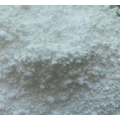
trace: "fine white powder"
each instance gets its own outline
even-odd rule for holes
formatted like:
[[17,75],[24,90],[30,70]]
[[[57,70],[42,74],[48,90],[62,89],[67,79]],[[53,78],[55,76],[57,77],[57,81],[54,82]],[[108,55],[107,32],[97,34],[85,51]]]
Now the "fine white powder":
[[47,114],[56,115],[60,114],[63,115],[72,115],[76,114],[80,115],[95,114],[120,114],[120,36],[120,17],[117,17],[116,13],[116,9],[110,9],[109,6],[49,6],[0,6],[0,114],[10,114],[49,115]]

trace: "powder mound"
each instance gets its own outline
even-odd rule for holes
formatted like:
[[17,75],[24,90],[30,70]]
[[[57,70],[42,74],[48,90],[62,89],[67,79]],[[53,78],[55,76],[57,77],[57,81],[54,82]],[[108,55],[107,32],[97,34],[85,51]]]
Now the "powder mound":
[[0,6],[0,12],[1,16],[0,23],[0,84],[0,114],[36,114],[40,115],[53,114],[51,115],[70,114],[86,114],[120,114],[120,101],[119,97],[120,91],[120,72],[119,68],[120,64],[120,47],[119,32],[120,28],[118,24],[120,18],[116,16],[115,10],[110,10],[108,6],[26,6]]

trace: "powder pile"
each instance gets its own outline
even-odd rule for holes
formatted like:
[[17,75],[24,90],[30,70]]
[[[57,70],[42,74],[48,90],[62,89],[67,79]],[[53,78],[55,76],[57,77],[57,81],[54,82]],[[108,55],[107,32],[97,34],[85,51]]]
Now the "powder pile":
[[45,115],[49,114],[54,115],[58,114],[67,115],[72,115],[76,114],[80,115],[95,114],[120,114],[120,37],[120,18],[116,14],[116,9],[110,9],[109,6],[0,6],[0,114],[12,114]]

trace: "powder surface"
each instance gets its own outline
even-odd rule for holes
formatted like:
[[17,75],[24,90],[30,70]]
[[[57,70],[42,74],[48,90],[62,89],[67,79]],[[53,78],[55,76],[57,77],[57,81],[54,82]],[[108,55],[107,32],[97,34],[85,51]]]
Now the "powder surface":
[[45,115],[49,114],[52,115],[57,115],[62,114],[69,115],[79,114],[77,115],[98,114],[120,114],[120,37],[120,18],[116,14],[116,9],[110,9],[109,6],[49,6],[0,6],[0,77],[0,114],[12,114]]

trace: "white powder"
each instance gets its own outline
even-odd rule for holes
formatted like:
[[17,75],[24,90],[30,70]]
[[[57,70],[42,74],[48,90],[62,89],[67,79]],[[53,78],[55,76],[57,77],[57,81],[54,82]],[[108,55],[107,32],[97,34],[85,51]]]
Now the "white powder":
[[0,13],[1,17],[0,22],[0,114],[39,114],[84,114],[120,114],[120,50],[120,41],[119,37],[120,25],[119,26],[120,18],[116,14],[116,9],[110,9],[109,6],[0,6]]

